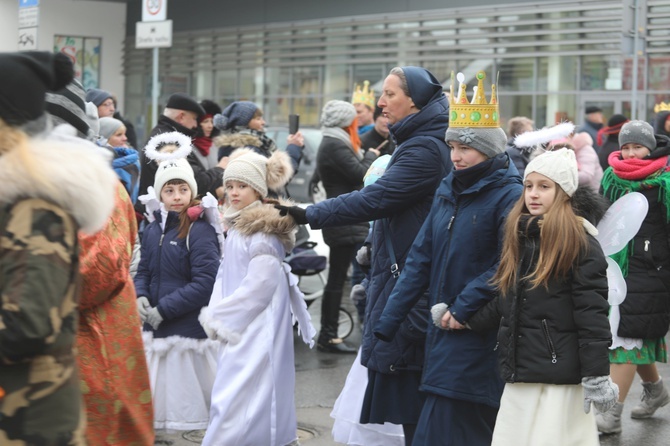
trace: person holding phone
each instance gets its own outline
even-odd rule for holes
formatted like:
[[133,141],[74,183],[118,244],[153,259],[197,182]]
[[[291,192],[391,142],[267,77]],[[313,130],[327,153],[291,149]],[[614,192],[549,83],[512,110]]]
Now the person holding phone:
[[[339,100],[331,100],[323,107],[320,120],[322,127],[323,138],[318,151],[316,166],[328,198],[336,197],[343,194],[362,189],[364,177],[370,165],[380,155],[377,149],[369,149],[364,155],[361,150],[355,108],[351,103]],[[333,353],[355,354],[357,350],[343,342],[338,335],[338,319],[344,284],[349,265],[357,249],[365,240],[368,234],[369,226],[365,221],[341,226],[325,228],[322,231],[325,243],[330,247],[328,277],[322,300],[321,327],[317,342],[317,349],[322,352]]]

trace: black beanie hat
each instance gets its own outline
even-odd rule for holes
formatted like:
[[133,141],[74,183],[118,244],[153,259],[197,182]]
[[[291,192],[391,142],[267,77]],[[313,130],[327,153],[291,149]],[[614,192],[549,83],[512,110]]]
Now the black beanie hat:
[[625,115],[619,114],[613,114],[608,121],[607,126],[610,127],[617,125],[623,124],[629,120]]
[[45,97],[47,91],[53,91],[63,88],[74,78],[74,69],[72,63],[68,57],[61,53],[31,51],[29,52],[0,53],[0,118],[10,125],[18,126],[38,118],[44,114],[46,105]]
[[169,108],[179,110],[190,111],[196,113],[199,120],[204,114],[205,116],[205,111],[199,103],[195,99],[188,95],[183,93],[173,93],[169,98],[166,107]]
[[213,101],[204,99],[200,103],[205,112],[205,115],[211,115],[212,117],[223,112],[220,106]]

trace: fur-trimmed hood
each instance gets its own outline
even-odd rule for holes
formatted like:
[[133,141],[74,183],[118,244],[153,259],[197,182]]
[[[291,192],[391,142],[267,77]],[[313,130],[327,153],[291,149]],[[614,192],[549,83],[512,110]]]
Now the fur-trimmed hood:
[[237,148],[242,148],[247,146],[260,147],[262,144],[261,140],[256,136],[251,134],[245,133],[226,133],[228,134],[223,134],[213,139],[213,142],[216,147],[225,147],[227,146]]
[[7,205],[26,198],[40,198],[58,205],[73,217],[85,233],[93,234],[103,227],[113,209],[115,195],[119,180],[109,164],[95,145],[81,139],[69,141],[33,138],[28,141],[27,152],[34,161],[34,165],[27,167],[19,149],[10,150],[0,156],[0,182],[3,186],[3,191],[0,195],[0,204]]
[[606,198],[592,190],[590,187],[583,186],[579,186],[571,198],[573,209],[577,215],[587,220],[595,226],[598,224],[605,214],[611,203]]
[[[250,206],[242,210],[239,215],[234,221],[233,226],[243,235],[248,236],[258,233],[264,233],[274,235],[278,237],[287,252],[291,252],[295,244],[295,237],[297,226],[294,219],[290,215],[280,216],[278,209],[274,208],[274,204],[267,204],[265,203],[259,206]],[[291,206],[295,203],[287,200],[280,200],[280,204],[287,206]]]
[[593,147],[593,138],[586,132],[581,132],[573,135],[571,139],[572,144],[577,152],[578,151],[586,147]]

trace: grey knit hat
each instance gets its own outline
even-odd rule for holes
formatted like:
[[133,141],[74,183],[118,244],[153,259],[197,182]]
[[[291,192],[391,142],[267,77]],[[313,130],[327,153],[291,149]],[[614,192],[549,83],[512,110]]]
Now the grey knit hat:
[[104,141],[105,144],[109,139],[118,129],[124,125],[121,121],[114,118],[108,117],[104,117],[99,119],[99,135]]
[[620,148],[629,143],[634,143],[642,145],[652,151],[656,148],[657,143],[654,135],[654,131],[651,125],[646,122],[638,120],[633,120],[623,125],[619,134],[619,146]]
[[323,127],[334,127],[345,128],[349,126],[357,116],[356,109],[351,103],[339,100],[331,100],[325,104],[322,110],[320,122]]
[[268,196],[268,189],[276,190],[286,185],[293,175],[293,169],[290,160],[286,152],[277,150],[268,158],[261,155],[248,148],[242,148],[234,151],[230,156],[228,164],[224,171],[223,180],[224,187],[227,182],[233,180],[248,184],[264,198]]
[[529,174],[535,172],[545,176],[555,182],[571,197],[577,189],[579,184],[578,175],[578,167],[574,151],[566,148],[556,150],[547,152],[538,155],[528,163],[524,172],[524,183]]
[[101,105],[104,101],[112,97],[111,93],[101,89],[91,88],[86,93],[86,101],[91,102],[96,105],[96,107]]
[[214,126],[220,130],[225,131],[230,130],[236,127],[247,127],[259,107],[252,102],[246,101],[236,101],[226,107],[221,114],[216,114],[213,119]]
[[446,142],[455,141],[473,148],[482,153],[489,158],[492,158],[499,154],[503,153],[505,150],[507,139],[505,132],[500,128],[473,128],[467,127],[463,128],[449,127],[444,138]]

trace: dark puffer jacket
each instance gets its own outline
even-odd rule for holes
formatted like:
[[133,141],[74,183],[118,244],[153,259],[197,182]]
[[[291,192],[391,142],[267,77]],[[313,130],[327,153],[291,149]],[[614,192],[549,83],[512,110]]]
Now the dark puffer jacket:
[[649,204],[649,210],[638,232],[632,240],[632,251],[629,255],[628,273],[626,277],[627,295],[623,303],[619,306],[621,317],[617,334],[622,337],[645,339],[653,339],[663,337],[666,333],[670,324],[670,247],[668,239],[670,235],[670,226],[666,221],[667,211],[659,200],[659,189],[656,187],[639,191],[645,196]]
[[321,228],[388,218],[388,226],[377,220],[374,225],[372,239],[372,261],[361,358],[362,364],[374,371],[385,373],[393,373],[401,368],[420,370],[423,366],[425,334],[425,327],[429,312],[426,298],[417,303],[408,316],[417,325],[409,324],[414,335],[388,343],[373,337],[372,328],[378,319],[396,282],[391,272],[391,260],[387,246],[387,238],[392,245],[398,265],[402,271],[413,241],[427,216],[436,190],[441,181],[452,169],[449,151],[444,139],[448,124],[448,103],[441,90],[417,113],[407,116],[389,128],[397,146],[384,174],[378,181],[362,189],[311,206],[306,209],[306,216],[312,228]]
[[[609,375],[608,347],[611,343],[607,302],[608,284],[606,274],[607,264],[599,242],[588,234],[588,247],[570,274],[566,278],[550,280],[548,288],[542,286],[533,289],[527,280],[519,279],[514,290],[504,297],[499,296],[470,319],[469,324],[474,331],[483,331],[495,328],[499,321],[498,344],[500,373],[506,382],[516,382],[558,384],[580,384],[583,377]],[[537,221],[521,237],[519,277],[534,270],[539,254],[540,236]]]
[[[213,227],[201,218],[193,222],[188,237],[188,249],[186,244],[187,238],[178,238],[178,213],[169,211],[164,232],[160,227],[161,211],[155,211],[156,220],[147,226],[142,242],[140,263],[134,280],[137,296],[146,296],[152,305],[157,307],[164,320],[154,332],[154,337],[159,338],[177,335],[184,337],[202,339],[207,338],[198,320],[200,309],[207,305],[211,296],[220,260],[218,239]],[[145,324],[144,331],[152,331],[151,325]]]
[[[331,136],[324,136],[319,148],[317,158],[317,169],[326,192],[328,199],[363,188],[363,179],[370,165],[377,158],[375,154],[368,151],[361,160],[343,141]],[[330,246],[355,245],[364,242],[368,234],[370,226],[366,221],[354,224],[325,228],[322,231],[325,243]]]

